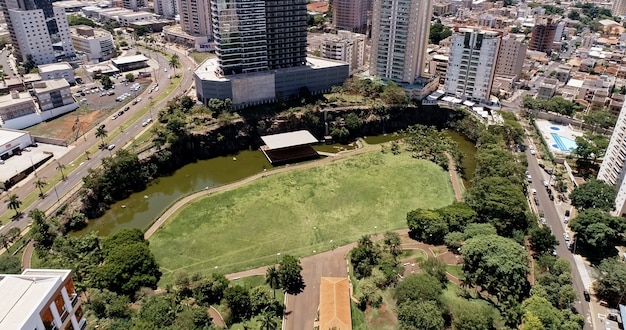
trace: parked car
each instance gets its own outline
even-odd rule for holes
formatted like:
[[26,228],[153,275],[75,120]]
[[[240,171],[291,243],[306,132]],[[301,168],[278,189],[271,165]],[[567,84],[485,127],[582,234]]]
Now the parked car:
[[547,224],[547,222],[545,218],[543,217],[540,219],[542,224],[545,225]]
[[116,147],[115,144],[112,144],[107,147],[108,150],[112,150]]
[[544,180],[543,181],[544,188],[545,186],[546,188],[550,186],[549,185],[548,181]]
[[534,149],[530,149],[530,151],[531,155],[535,155],[536,153],[536,151]]
[[131,109],[129,108],[131,107],[127,106],[123,109],[123,111],[127,111]]
[[120,110],[117,115],[118,115],[118,117],[124,114],[124,111],[122,110]]
[[589,302],[590,300],[590,295],[588,291],[586,290],[584,290],[583,293],[585,301]]
[[566,242],[569,242],[570,241],[570,237],[568,233],[563,233],[563,236]]
[[537,190],[533,188],[532,190],[531,188],[531,192],[534,196],[535,195],[537,194]]
[[538,207],[540,204],[538,198],[535,197],[534,200],[535,203]]

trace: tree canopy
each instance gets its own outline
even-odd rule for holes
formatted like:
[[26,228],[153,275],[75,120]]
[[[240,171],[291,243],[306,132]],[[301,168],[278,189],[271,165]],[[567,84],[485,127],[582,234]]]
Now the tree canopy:
[[547,227],[537,227],[530,231],[530,235],[529,240],[533,250],[535,253],[540,254],[550,253],[559,243],[556,238],[552,233],[551,229]]
[[286,293],[294,295],[301,293],[304,289],[305,285],[301,274],[302,268],[300,260],[290,255],[284,255],[279,265],[278,272],[280,282],[281,286],[285,291]]
[[608,302],[614,306],[621,300],[623,295],[626,290],[626,263],[621,262],[616,258],[610,258],[602,261],[595,270],[594,275],[596,280],[593,285],[598,297],[599,298]]
[[580,212],[589,209],[597,209],[606,211],[610,211],[614,209],[615,204],[616,191],[614,187],[600,180],[594,179],[590,179],[581,185],[575,188],[570,195],[571,205],[575,206]]
[[394,297],[400,305],[406,302],[423,302],[431,300],[437,300],[442,291],[442,286],[438,279],[430,275],[423,273],[415,274],[405,277],[401,282],[399,282],[394,292]]
[[445,326],[445,321],[443,317],[441,308],[434,303],[430,301],[417,302],[413,301],[408,301],[399,306],[398,310],[399,330],[443,330]]
[[600,250],[612,248],[621,242],[622,235],[626,229],[626,218],[612,216],[608,213],[597,209],[589,209],[577,215],[570,223],[570,228],[577,233],[576,236],[581,242],[595,249]]
[[529,271],[528,262],[528,256],[523,246],[511,239],[495,235],[481,236],[467,240],[461,251],[464,260],[463,269],[466,279],[469,284],[480,286],[491,294],[496,295],[500,301],[510,297],[519,300],[527,295],[529,288],[527,277]]

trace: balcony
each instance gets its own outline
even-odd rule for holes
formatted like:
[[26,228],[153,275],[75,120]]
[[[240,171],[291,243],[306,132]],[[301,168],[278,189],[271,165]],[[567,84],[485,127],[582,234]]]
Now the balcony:
[[70,297],[71,302],[71,306],[74,307],[78,304],[80,298],[79,297],[77,293],[73,293]]

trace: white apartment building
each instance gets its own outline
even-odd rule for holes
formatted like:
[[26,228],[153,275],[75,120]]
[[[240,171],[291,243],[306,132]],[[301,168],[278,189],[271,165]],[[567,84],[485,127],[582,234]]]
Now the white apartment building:
[[0,329],[60,329],[84,329],[86,325],[86,320],[83,314],[81,300],[72,281],[71,270],[37,269],[26,269],[20,274],[0,275],[0,325]]
[[128,9],[135,11],[146,6],[144,0],[122,0],[122,7]]
[[375,0],[373,5],[372,24],[372,42],[370,60],[370,73],[394,82],[404,84],[413,84],[423,76],[426,62],[426,53],[429,36],[430,24],[433,8],[433,0]]
[[10,32],[15,41],[18,45],[15,47],[17,56],[20,61],[26,61],[28,55],[32,55],[33,61],[37,64],[55,63],[58,57],[70,57],[74,55],[74,51],[69,34],[69,27],[64,9],[56,6],[51,6],[52,16],[46,17],[44,9],[25,10],[20,8],[9,8],[8,12],[11,23]]
[[626,110],[623,105],[612,135],[597,177],[598,179],[616,187],[617,193],[615,204],[615,214],[620,217],[626,213],[626,169]]
[[456,28],[451,37],[450,54],[450,59],[445,82],[444,87],[446,94],[454,96],[464,100],[469,100],[477,102],[489,102],[491,89],[496,69],[496,64],[500,43],[500,33],[494,31],[482,30],[479,28]]
[[626,0],[616,0],[613,2],[612,13],[615,16],[621,16],[626,14]]
[[100,62],[108,60],[112,58],[115,52],[114,40],[112,34],[105,30],[93,28],[88,26],[80,25],[82,26],[75,26],[70,28],[71,38],[75,49],[86,53],[90,62]]
[[123,26],[131,26],[132,23],[151,20],[155,18],[153,14],[152,13],[144,12],[128,12],[130,13],[126,13],[120,14],[118,16],[118,22]]
[[154,12],[159,15],[161,15],[165,18],[174,18],[178,13],[177,3],[176,0],[154,0]]
[[40,76],[42,80],[53,80],[64,79],[71,84],[75,84],[75,79],[74,70],[68,62],[61,62],[52,64],[40,65],[38,67]]
[[349,71],[351,75],[366,67],[366,35],[351,32],[343,30],[339,30],[337,34],[332,34],[326,33],[319,35],[309,35],[308,42],[311,52],[319,51],[319,56],[330,59],[342,61],[349,64]]

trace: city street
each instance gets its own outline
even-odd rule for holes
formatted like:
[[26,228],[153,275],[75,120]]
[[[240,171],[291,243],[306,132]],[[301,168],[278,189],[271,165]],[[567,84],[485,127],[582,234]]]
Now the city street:
[[590,304],[584,300],[583,291],[586,289],[583,280],[583,276],[588,277],[588,272],[584,269],[582,276],[579,268],[577,267],[579,263],[575,260],[575,256],[571,251],[567,249],[563,234],[566,233],[565,226],[563,222],[564,213],[557,209],[554,202],[550,200],[542,180],[550,181],[549,175],[539,166],[535,155],[531,155],[530,150],[526,150],[526,154],[528,162],[528,170],[533,179],[529,186],[537,191],[535,196],[539,201],[539,205],[538,210],[543,212],[548,225],[551,229],[559,244],[556,248],[557,255],[569,261],[572,267],[573,287],[577,293],[577,299],[573,304],[577,311],[585,317],[585,325],[584,329],[601,329],[592,323],[596,320],[592,316],[592,312],[590,308]]
[[[95,137],[96,128],[89,131],[69,147],[69,151],[57,160],[66,167],[66,172],[69,172],[71,168],[78,167],[75,171],[68,175],[66,181],[62,181],[49,191],[46,197],[38,200],[31,205],[23,205],[20,211],[24,214],[21,218],[8,223],[0,229],[0,233],[4,233],[14,227],[24,228],[31,220],[27,215],[29,211],[36,208],[46,210],[58,202],[54,188],[59,196],[63,196],[74,189],[81,182],[83,177],[87,174],[89,169],[99,167],[102,159],[111,156],[117,149],[121,148],[134,137],[150,127],[142,127],[141,123],[151,116],[151,112],[155,117],[158,110],[146,113],[135,121],[131,123],[123,120],[130,117],[140,109],[151,104],[149,98],[145,88],[142,94],[137,96],[142,97],[142,101],[131,107],[127,114],[114,121],[109,117],[99,124],[106,124],[106,130],[110,133],[123,125],[123,133],[106,142],[117,146],[114,150],[100,150],[90,155],[90,160],[80,163],[74,163],[75,160],[84,155],[86,150],[101,143],[100,139]],[[168,50],[177,52],[180,59],[181,67],[176,71],[184,76],[179,87],[173,90],[171,94],[161,101],[153,105],[151,109],[159,109],[172,99],[178,96],[184,91],[188,91],[193,83],[192,73],[183,68],[194,68],[195,64],[183,51],[168,47]],[[4,192],[1,196],[3,203],[0,203],[0,213],[7,211],[7,205],[4,201],[9,194],[17,194],[21,199],[33,192],[36,188],[33,183],[34,176],[32,175],[19,183],[8,192]],[[54,162],[48,162],[45,166],[37,170],[37,176],[42,177],[53,177],[58,171]],[[156,75],[155,79],[159,82],[159,87],[165,90],[168,75],[173,74],[160,69],[155,71]],[[160,54],[156,53],[151,55],[158,60],[160,67],[169,67],[169,60]]]

